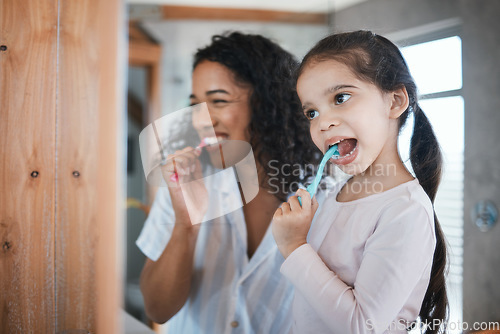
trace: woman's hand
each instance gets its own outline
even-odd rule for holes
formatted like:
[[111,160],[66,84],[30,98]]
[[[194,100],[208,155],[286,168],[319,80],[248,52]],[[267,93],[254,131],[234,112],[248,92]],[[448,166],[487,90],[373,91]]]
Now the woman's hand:
[[[288,202],[283,203],[276,211],[273,217],[272,230],[278,248],[285,259],[296,249],[307,242],[306,238],[314,215],[318,207],[318,203],[315,197],[311,200],[310,194],[305,189],[299,189],[296,193],[296,195],[289,198]],[[298,200],[298,196],[301,196],[302,207]]]
[[198,158],[201,153],[201,148],[194,149],[191,147],[186,147],[185,149],[178,151],[171,155],[167,156],[167,163],[161,167],[163,177],[168,186],[176,219],[176,224],[180,224],[189,229],[194,229],[193,225],[199,224],[207,210],[208,206],[208,193],[203,181],[201,164]]
[[144,298],[146,312],[150,318],[159,323],[164,323],[176,314],[184,305],[188,299],[190,292],[195,248],[201,220],[208,207],[208,193],[203,181],[201,164],[198,158],[202,150],[188,147],[167,157],[166,164],[161,166],[162,175],[169,188],[172,205],[175,215],[175,223],[171,237],[161,255],[156,261],[147,260],[141,274],[141,288]]

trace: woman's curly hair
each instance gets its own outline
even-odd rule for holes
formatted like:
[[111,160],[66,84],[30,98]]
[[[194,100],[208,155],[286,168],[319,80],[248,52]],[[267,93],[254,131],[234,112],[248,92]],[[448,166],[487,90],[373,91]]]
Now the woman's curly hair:
[[[284,199],[289,191],[295,191],[299,183],[309,176],[310,168],[303,168],[307,165],[317,165],[319,157],[318,152],[311,139],[309,131],[309,122],[303,114],[300,102],[296,92],[296,74],[299,64],[293,56],[271,40],[259,35],[245,34],[238,32],[228,32],[221,35],[212,36],[212,44],[198,50],[194,57],[193,69],[203,61],[212,61],[222,64],[233,72],[236,81],[251,85],[250,105],[252,114],[249,127],[250,143],[258,161],[266,173],[267,178],[263,180],[260,185],[267,188],[270,175],[279,177],[280,189],[276,195],[279,199]],[[299,174],[298,166],[302,166],[302,170]],[[278,168],[280,172],[276,175]]]

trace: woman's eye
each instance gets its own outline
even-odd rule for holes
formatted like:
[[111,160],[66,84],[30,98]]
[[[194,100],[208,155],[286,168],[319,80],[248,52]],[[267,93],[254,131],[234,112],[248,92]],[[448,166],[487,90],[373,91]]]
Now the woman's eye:
[[217,99],[218,100],[213,100],[212,103],[215,104],[221,105],[226,103],[228,102],[227,100],[223,100]]
[[310,120],[314,119],[315,118],[319,115],[319,112],[316,110],[309,110],[305,112],[306,117]]
[[346,93],[341,93],[335,96],[335,104],[342,104],[349,100],[351,97],[351,95]]

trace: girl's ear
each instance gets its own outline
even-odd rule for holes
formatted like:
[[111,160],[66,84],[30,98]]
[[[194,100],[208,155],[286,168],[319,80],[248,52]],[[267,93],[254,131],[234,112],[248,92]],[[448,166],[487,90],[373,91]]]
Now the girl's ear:
[[409,104],[409,97],[405,86],[402,86],[402,87],[392,92],[391,91],[392,98],[391,96],[391,101],[390,118],[392,118],[396,119],[408,108]]

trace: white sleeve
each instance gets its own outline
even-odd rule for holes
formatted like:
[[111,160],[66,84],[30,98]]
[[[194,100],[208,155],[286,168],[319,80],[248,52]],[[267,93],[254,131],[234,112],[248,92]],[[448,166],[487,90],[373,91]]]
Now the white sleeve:
[[[343,282],[335,273],[329,269],[320,257],[309,244],[303,245],[290,254],[281,267],[281,271],[300,292],[318,315],[334,333],[365,333],[370,332],[383,333],[395,319],[424,273],[432,264],[435,245],[434,219],[422,203],[405,201],[399,205],[392,205],[383,211],[374,232],[367,240],[360,267],[352,287]],[[371,330],[368,330],[367,321],[371,321]]]
[[136,244],[145,255],[152,260],[155,261],[159,258],[166,246],[171,236],[175,221],[175,214],[172,207],[170,195],[167,187],[159,187],[155,197],[155,199],[149,214],[146,220],[143,228],[136,242]]

